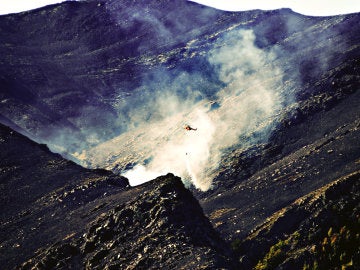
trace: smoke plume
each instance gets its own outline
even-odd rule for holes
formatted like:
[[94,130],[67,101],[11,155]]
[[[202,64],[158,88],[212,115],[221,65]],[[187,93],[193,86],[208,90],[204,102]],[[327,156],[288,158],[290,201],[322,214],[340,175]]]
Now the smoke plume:
[[[135,93],[130,102],[115,103],[119,111],[126,111],[129,122],[129,130],[117,137],[77,156],[88,161],[93,165],[117,169],[129,178],[131,184],[136,185],[154,178],[159,175],[171,172],[180,176],[187,182],[204,191],[212,187],[212,175],[219,165],[222,155],[230,148],[236,145],[245,147],[254,143],[264,142],[268,139],[272,127],[276,124],[279,110],[284,106],[282,79],[282,70],[272,64],[276,56],[270,51],[261,50],[254,45],[256,35],[250,30],[234,30],[221,35],[207,55],[207,60],[219,82],[213,95],[206,95],[207,91],[204,87],[209,85],[206,77],[202,77],[198,74],[183,71],[175,76],[164,70],[147,78]],[[185,130],[183,125],[189,125],[197,130]],[[124,165],[132,167],[129,171]]]

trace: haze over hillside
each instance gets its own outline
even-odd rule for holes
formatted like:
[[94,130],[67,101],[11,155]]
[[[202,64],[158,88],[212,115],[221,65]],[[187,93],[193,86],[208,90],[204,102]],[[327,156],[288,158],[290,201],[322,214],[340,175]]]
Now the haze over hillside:
[[[307,17],[285,9],[271,11],[225,12],[186,1],[147,1],[95,1],[67,2],[24,13],[0,16],[0,122],[8,126],[0,125],[0,160],[1,220],[0,259],[5,268],[100,268],[140,268],[173,269],[182,266],[189,268],[261,269],[356,268],[360,265],[358,248],[360,147],[359,143],[360,29],[358,13],[331,17]],[[193,130],[183,129],[188,124]]]
[[[52,150],[91,168],[101,167],[123,173],[129,169],[136,168],[127,174],[133,184],[148,180],[156,176],[172,171],[201,190],[211,188],[212,179],[224,154],[233,147],[246,148],[259,143],[265,143],[284,116],[285,111],[294,111],[308,81],[327,80],[330,84],[329,61],[343,61],[351,35],[344,34],[343,28],[351,24],[346,16],[330,18],[307,18],[284,10],[265,13],[258,11],[239,14],[219,11],[184,1],[173,3],[167,1],[151,2],[144,8],[137,1],[123,8],[122,2],[110,1],[99,3],[91,2],[67,2],[61,5],[34,11],[38,15],[29,25],[26,21],[33,17],[27,13],[1,18],[3,40],[2,55],[9,55],[2,63],[2,78],[4,89],[2,93],[1,114],[3,121],[40,142],[48,144]],[[24,29],[22,36],[12,31],[12,17],[18,18],[20,29]],[[186,123],[198,127],[197,132],[185,132],[182,128]],[[46,15],[52,23],[42,28],[42,20]],[[87,8],[94,9],[90,17],[86,14]],[[315,39],[318,45],[307,51]],[[184,21],[184,16],[192,19]]]

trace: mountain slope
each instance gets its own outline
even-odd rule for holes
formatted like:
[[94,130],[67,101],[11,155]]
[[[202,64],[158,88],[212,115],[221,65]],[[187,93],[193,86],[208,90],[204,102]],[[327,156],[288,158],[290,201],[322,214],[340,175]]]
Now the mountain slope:
[[[225,86],[207,59],[214,47],[222,47],[229,42],[220,40],[225,34],[243,29],[254,31],[256,48],[275,53],[277,66],[282,66],[286,75],[282,81],[283,87],[290,84],[288,99],[294,94],[306,98],[325,87],[331,88],[342,68],[343,59],[349,59],[351,54],[358,55],[357,14],[324,18],[305,17],[287,10],[266,12],[256,11],[237,13],[219,11],[186,1],[148,1],[146,5],[138,1],[108,1],[70,1],[28,12],[0,17],[0,68],[2,85],[0,109],[0,118],[7,119],[20,132],[29,132],[34,140],[48,144],[51,149],[69,155],[81,152],[124,133],[136,125],[133,115],[159,91],[175,88],[176,95],[188,87],[202,94],[197,98],[214,100],[216,93]],[[324,76],[324,71],[328,70],[327,63],[339,68]],[[177,80],[180,74],[189,74],[190,79]],[[178,80],[179,87],[171,83]],[[151,105],[146,104],[147,108],[151,110]]]
[[[211,220],[218,230],[228,239],[232,239],[238,235],[244,236],[257,225],[263,222],[267,217],[295,200],[332,181],[347,174],[354,172],[360,169],[359,161],[360,157],[359,132],[360,116],[357,104],[360,100],[359,92],[357,91],[330,109],[318,112],[305,119],[302,123],[292,125],[278,133],[274,134],[286,139],[275,140],[276,144],[254,146],[244,152],[239,152],[227,159],[225,174],[220,175],[219,184],[215,189],[206,193],[196,193],[205,211],[210,217],[215,216]],[[214,214],[220,211],[224,213],[220,216]]]
[[[129,96],[143,79],[143,73],[152,68],[151,60],[157,62],[162,53],[189,41],[198,35],[198,30],[192,31],[194,27],[202,29],[201,33],[207,32],[207,19],[215,20],[223,15],[219,12],[183,1],[149,1],[145,11],[137,1],[69,1],[58,5],[49,6],[29,12],[0,17],[0,35],[2,42],[0,46],[1,93],[0,114],[30,133],[35,139],[62,147],[65,142],[59,134],[59,130],[76,144],[64,150],[78,151],[83,147],[94,144],[94,139],[89,141],[88,134],[95,134],[95,144],[99,138],[110,138],[126,130],[127,114],[123,112],[121,120],[113,103]],[[188,18],[187,24],[182,26],[176,22],[183,16]],[[182,10],[180,15],[177,10]]]
[[156,179],[144,189],[143,193],[132,200],[121,205],[117,205],[110,211],[100,216],[93,222],[89,224],[86,233],[73,235],[43,251],[23,265],[21,269],[29,269],[34,266],[38,269],[47,269],[53,267],[57,269],[76,269],[83,267],[94,269],[202,269],[216,269],[223,268],[230,269],[234,267],[230,260],[231,253],[212,228],[209,222],[204,216],[200,207],[189,191],[185,189],[180,179],[170,174]]
[[321,188],[297,200],[273,215],[257,228],[243,241],[234,244],[241,257],[243,268],[268,269],[278,268],[283,269],[312,269],[318,267],[318,269],[358,269],[360,265],[360,254],[359,249],[360,239],[359,235],[360,193],[359,186],[360,172],[358,171],[340,178]]
[[0,243],[0,261],[3,269],[10,269],[23,263],[22,269],[30,269],[33,265],[39,269],[78,269],[86,266],[93,269],[136,267],[151,269],[164,269],[201,267],[230,269],[234,267],[231,251],[213,229],[198,203],[178,178],[170,174],[138,187],[129,189],[127,179],[103,170],[91,170],[85,169],[52,153],[43,145],[39,145],[1,124],[0,129],[0,178],[1,192]]
[[[185,168],[189,179],[189,160],[196,164],[193,153],[197,152],[200,164],[209,159],[217,166],[203,168],[212,188],[204,193],[190,187],[199,204],[176,176],[168,175],[131,189],[127,180],[108,171],[84,169],[0,124],[0,262],[3,267],[79,269],[86,266],[99,269],[115,267],[162,268],[232,268],[237,266],[226,243],[232,243],[243,268],[272,268],[289,269],[315,266],[358,266],[359,255],[352,247],[357,244],[358,208],[358,186],[360,163],[360,93],[360,34],[359,14],[319,18],[302,16],[287,10],[236,13],[217,11],[184,1],[156,0],[147,2],[106,0],[69,2],[19,14],[0,16],[0,82],[0,121],[37,141],[46,142],[51,148],[91,167],[100,167],[122,172],[140,164],[147,166],[160,155],[158,164],[168,160]],[[198,132],[183,133],[183,121],[192,121],[199,108],[206,112],[197,123]],[[217,153],[205,143],[205,151],[198,151],[209,134],[215,144],[225,142]],[[227,144],[224,134],[234,135],[236,139]],[[191,143],[185,147],[180,143],[185,137]],[[165,163],[166,173],[176,167]],[[217,120],[204,125],[210,116]],[[200,204],[211,223],[204,216]]]
[[42,245],[54,240],[65,236],[69,231],[82,224],[72,217],[72,211],[81,207],[85,204],[101,198],[105,192],[117,192],[127,187],[128,183],[127,179],[114,175],[110,172],[103,170],[89,170],[64,159],[59,155],[50,152],[45,145],[40,145],[34,142],[5,126],[0,125],[0,166],[1,212],[0,216],[1,224],[1,263],[5,266],[19,262],[20,256],[28,256]]
[[48,149],[46,145],[40,145],[30,140],[7,127],[0,124],[0,137],[1,143],[0,147],[1,153],[1,162],[0,160],[1,172],[0,176],[1,182],[1,190],[2,194],[1,199],[2,210],[0,215],[2,219],[9,219],[10,216],[16,216],[23,212],[25,208],[55,191],[63,190],[63,191],[86,184],[90,185],[105,185],[112,182],[120,187],[126,187],[128,184],[127,179],[114,175],[110,172],[98,170],[91,170],[85,169],[70,161],[65,160],[58,154],[51,153]]

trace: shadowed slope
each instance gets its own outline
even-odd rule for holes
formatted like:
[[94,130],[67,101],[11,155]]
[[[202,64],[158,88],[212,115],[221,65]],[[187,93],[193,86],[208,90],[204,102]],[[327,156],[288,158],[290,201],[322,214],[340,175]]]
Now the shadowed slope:
[[243,268],[250,268],[256,265],[256,269],[273,269],[277,267],[284,269],[314,269],[316,264],[319,269],[358,269],[360,265],[360,254],[358,249],[360,242],[359,230],[360,222],[359,216],[360,212],[360,191],[359,186],[360,172],[358,171],[340,178],[321,188],[297,200],[293,203],[279,211],[266,220],[262,225],[255,229],[242,243],[234,242],[235,249],[240,253]]
[[[39,145],[1,124],[0,129],[0,185],[1,189],[0,248],[0,259],[2,267],[9,269],[27,260],[24,269],[34,266],[40,269],[77,269],[87,266],[94,269],[135,267],[157,269],[192,268],[207,267],[211,269],[220,267],[230,269],[234,267],[230,250],[213,229],[209,221],[204,215],[198,202],[184,186],[179,178],[170,174],[138,187],[129,188],[127,179],[104,170],[91,170],[85,169],[50,152],[45,145]],[[33,259],[27,259],[37,253]]]
[[185,189],[180,179],[169,174],[145,185],[144,192],[140,195],[126,203],[117,205],[109,211],[100,216],[88,225],[84,235],[72,235],[60,242],[41,252],[22,266],[23,270],[34,266],[39,269],[55,268],[60,269],[77,269],[85,266],[92,269],[213,269],[230,269],[234,267],[230,259],[231,254],[229,250],[219,237],[203,214],[199,205],[190,192]]

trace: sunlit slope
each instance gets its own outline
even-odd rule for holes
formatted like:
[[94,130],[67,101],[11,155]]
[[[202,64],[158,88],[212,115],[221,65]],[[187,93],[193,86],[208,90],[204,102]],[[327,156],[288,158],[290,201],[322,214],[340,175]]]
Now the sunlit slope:
[[[357,35],[352,35],[347,29],[356,32],[356,15],[322,18],[305,17],[286,10],[268,12],[254,11],[242,13],[223,12],[186,1],[150,1],[145,5],[134,2],[108,1],[100,3],[93,1],[69,2],[11,16],[0,17],[1,52],[0,65],[2,86],[0,109],[1,118],[19,131],[30,134],[33,139],[48,144],[51,149],[77,161],[74,155],[132,130],[148,120],[158,120],[158,114],[173,114],[172,102],[167,106],[167,99],[162,100],[162,110],[158,112],[158,104],[153,102],[164,96],[175,96],[183,106],[200,102],[207,103],[222,102],[223,106],[235,107],[238,101],[227,103],[223,100],[227,94],[221,92],[230,92],[230,96],[252,88],[253,93],[265,98],[259,90],[270,77],[272,81],[263,88],[277,93],[287,91],[288,95],[275,97],[277,104],[267,104],[276,110],[291,103],[295,93],[302,93],[303,87],[313,78],[322,78],[328,62],[335,56],[341,60],[348,49],[358,50],[353,41]],[[254,61],[248,67],[248,59]],[[239,77],[239,71],[247,76]],[[306,89],[307,95],[314,89]],[[242,116],[253,118],[242,112]]]
[[[171,80],[172,71],[162,70],[160,74],[152,80],[148,80],[139,88],[143,90],[157,88],[153,95],[144,99],[141,107],[133,110],[131,115],[135,123],[128,131],[113,139],[75,155],[89,166],[108,168],[122,173],[135,167],[129,175],[134,184],[152,178],[157,174],[172,171],[192,182],[198,188],[205,190],[211,187],[212,181],[219,172],[219,167],[226,172],[227,168],[223,163],[224,158],[229,160],[228,154],[234,149],[239,153],[257,145],[266,145],[270,136],[274,136],[284,123],[290,123],[307,117],[337,102],[356,90],[357,66],[356,57],[359,53],[358,39],[345,39],[343,30],[349,22],[345,17],[324,18],[314,22],[305,18],[303,22],[307,27],[299,27],[295,19],[288,14],[289,37],[285,32],[276,33],[271,37],[280,39],[273,45],[262,34],[266,33],[265,27],[256,25],[253,30],[244,30],[242,24],[234,24],[219,32],[214,33],[215,41],[206,43],[206,50],[195,44],[204,43],[199,38],[186,45],[193,48],[204,60],[203,65],[212,70],[220,81],[211,96],[204,96],[202,91],[211,78],[206,76],[199,78],[199,73],[183,72]],[[200,128],[196,131],[187,132],[183,128],[186,123]],[[179,58],[179,63],[193,61],[191,57]],[[269,16],[268,20],[273,24],[280,18]],[[204,84],[194,85],[193,81],[200,81]],[[182,97],[177,92],[185,93]]]

